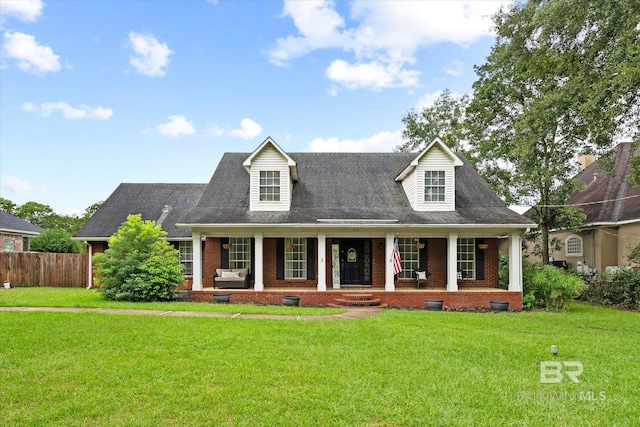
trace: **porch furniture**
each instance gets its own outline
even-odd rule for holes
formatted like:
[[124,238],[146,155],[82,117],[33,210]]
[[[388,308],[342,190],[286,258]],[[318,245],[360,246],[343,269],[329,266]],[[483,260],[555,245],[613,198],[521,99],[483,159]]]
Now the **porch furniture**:
[[420,289],[421,284],[425,283],[425,290],[427,286],[428,277],[430,274],[426,271],[416,271],[416,288]]
[[245,269],[216,269],[213,279],[214,281],[214,288],[229,289],[247,289],[250,287],[250,283],[248,273],[248,269],[244,268]]

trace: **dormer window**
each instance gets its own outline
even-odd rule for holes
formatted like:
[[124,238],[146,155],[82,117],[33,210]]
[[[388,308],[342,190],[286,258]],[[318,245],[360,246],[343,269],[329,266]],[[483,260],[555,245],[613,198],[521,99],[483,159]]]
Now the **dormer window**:
[[425,173],[424,198],[424,202],[445,202],[445,171],[430,171],[426,170]]
[[261,202],[280,202],[280,171],[260,171],[260,190],[259,188]]

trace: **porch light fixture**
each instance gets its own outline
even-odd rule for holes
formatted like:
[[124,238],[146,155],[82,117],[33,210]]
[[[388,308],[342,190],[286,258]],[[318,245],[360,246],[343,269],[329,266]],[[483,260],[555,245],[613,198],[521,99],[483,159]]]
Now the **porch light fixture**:
[[230,244],[229,243],[225,243],[223,244],[222,245],[223,249],[228,250],[230,248]]
[[417,238],[414,239],[414,240],[416,243],[416,248],[419,249],[424,249],[425,245],[423,242],[419,242],[421,241]]
[[484,243],[480,243],[482,244],[478,244],[478,248],[482,250],[486,250],[488,248],[488,244]]
[[285,248],[285,249],[289,250],[293,249],[294,245],[292,243],[288,242],[287,243],[286,242],[284,246]]

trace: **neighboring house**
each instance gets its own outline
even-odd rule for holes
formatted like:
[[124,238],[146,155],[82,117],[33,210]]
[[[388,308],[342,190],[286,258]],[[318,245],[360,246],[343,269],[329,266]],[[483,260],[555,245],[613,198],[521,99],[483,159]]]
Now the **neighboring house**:
[[18,252],[29,251],[29,238],[37,236],[44,230],[40,227],[32,224],[1,210],[0,211],[0,251],[13,252]]
[[[189,282],[196,300],[213,291],[215,270],[229,268],[248,268],[252,290],[237,291],[237,298],[265,302],[277,301],[277,292],[304,292],[303,303],[326,304],[340,292],[355,288],[366,288],[391,305],[424,306],[425,295],[439,297],[449,306],[472,307],[488,306],[488,299],[508,299],[516,309],[521,307],[522,284],[520,232],[536,224],[507,208],[464,157],[453,152],[438,139],[419,153],[287,153],[269,137],[253,153],[225,153],[208,184],[121,184],[75,236],[90,243],[92,253],[104,250],[104,243],[130,213],[141,213],[144,219],[157,219],[181,249],[181,258],[190,273]],[[498,239],[505,236],[509,238],[510,270],[509,291],[498,290]],[[428,271],[427,291],[416,291],[416,271]],[[394,275],[394,250],[396,238],[401,259],[402,271]],[[170,212],[164,217],[163,207],[169,205]]]
[[640,242],[640,189],[633,186],[625,180],[629,173],[631,159],[634,154],[631,143],[623,143],[614,148],[615,166],[615,175],[609,176],[601,169],[599,162],[581,161],[584,168],[576,179],[585,183],[585,188],[573,194],[569,201],[570,205],[581,208],[586,214],[585,224],[577,231],[557,231],[550,233],[550,238],[558,238],[563,248],[553,253],[554,261],[560,263],[564,261],[571,268],[576,268],[585,273],[593,272],[594,267],[599,273],[607,268],[630,264],[626,257],[629,245]]

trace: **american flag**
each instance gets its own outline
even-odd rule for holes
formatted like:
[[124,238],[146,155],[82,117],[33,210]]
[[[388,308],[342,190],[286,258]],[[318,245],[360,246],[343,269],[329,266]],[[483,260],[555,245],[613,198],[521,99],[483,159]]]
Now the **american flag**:
[[401,259],[398,242],[397,236],[394,240],[393,257],[393,269],[394,275],[395,275],[399,274],[402,270]]

